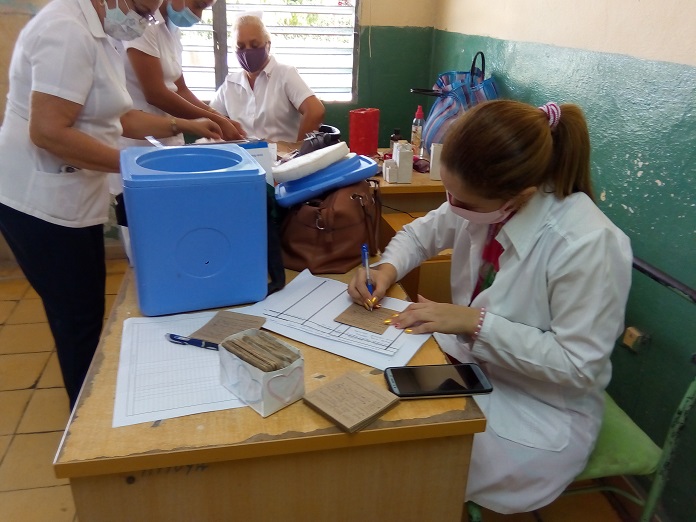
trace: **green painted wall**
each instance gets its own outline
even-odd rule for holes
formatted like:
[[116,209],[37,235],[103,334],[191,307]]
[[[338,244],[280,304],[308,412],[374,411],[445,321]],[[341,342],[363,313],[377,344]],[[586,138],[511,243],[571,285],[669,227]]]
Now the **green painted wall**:
[[[485,51],[488,72],[497,79],[504,96],[539,105],[547,101],[578,103],[585,110],[591,133],[593,174],[599,207],[631,237],[634,254],[690,286],[696,287],[696,83],[696,67],[636,59],[625,56],[464,35],[426,28],[371,27],[372,58],[368,56],[368,31],[361,31],[358,99],[355,104],[330,104],[327,108],[327,121],[338,125],[348,139],[347,111],[356,107],[377,107],[381,109],[380,146],[385,146],[394,125],[408,131],[415,106],[429,101],[409,92],[410,86],[429,87],[438,72],[454,69],[468,69],[475,51]],[[613,397],[654,440],[661,445],[674,408],[696,371],[689,361],[696,348],[696,306],[634,270],[633,285],[629,299],[626,324],[636,326],[651,335],[651,344],[636,355],[618,344],[613,356],[614,374],[609,390]],[[668,518],[673,522],[696,521],[696,414],[688,422],[663,500]]]
[[349,140],[349,125],[348,114],[351,109],[372,107],[380,109],[380,124],[379,147],[389,147],[389,137],[395,127],[400,127],[402,134],[407,140],[410,136],[410,128],[418,104],[423,104],[422,97],[409,93],[410,87],[430,87],[432,83],[430,68],[433,28],[420,28],[370,27],[361,30],[359,56],[357,101],[353,103],[327,103],[325,122],[336,126],[341,130],[343,139]]

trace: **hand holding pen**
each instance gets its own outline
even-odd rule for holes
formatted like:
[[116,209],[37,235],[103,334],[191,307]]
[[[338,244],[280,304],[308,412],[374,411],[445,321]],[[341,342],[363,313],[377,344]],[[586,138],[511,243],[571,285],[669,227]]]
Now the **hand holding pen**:
[[[380,263],[375,267],[368,267],[369,273],[365,269],[365,263],[363,262],[361,268],[355,272],[348,286],[348,293],[354,302],[370,310],[370,308],[380,308],[379,301],[384,297],[391,286],[397,282],[397,273],[395,267],[389,263]],[[367,278],[372,286],[368,289]]]
[[[366,286],[371,296],[374,291],[374,285],[372,280],[370,276],[369,257],[369,249],[367,244],[362,244],[362,263],[365,270],[366,278]],[[368,303],[365,303],[365,307],[371,311],[374,307],[378,298],[372,296]]]

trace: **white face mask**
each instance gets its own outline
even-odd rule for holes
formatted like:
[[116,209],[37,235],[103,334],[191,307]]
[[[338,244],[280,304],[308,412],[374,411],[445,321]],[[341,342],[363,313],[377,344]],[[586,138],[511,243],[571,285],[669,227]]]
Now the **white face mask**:
[[499,223],[505,220],[512,212],[511,200],[502,205],[500,209],[488,213],[477,212],[462,208],[454,204],[454,199],[448,191],[447,194],[447,198],[452,212],[461,217],[473,223],[480,224],[490,224]]
[[106,34],[118,40],[125,41],[129,41],[141,37],[148,25],[148,21],[131,9],[125,15],[118,5],[118,0],[114,9],[110,9],[106,3],[106,0],[101,0],[105,8],[104,30]]

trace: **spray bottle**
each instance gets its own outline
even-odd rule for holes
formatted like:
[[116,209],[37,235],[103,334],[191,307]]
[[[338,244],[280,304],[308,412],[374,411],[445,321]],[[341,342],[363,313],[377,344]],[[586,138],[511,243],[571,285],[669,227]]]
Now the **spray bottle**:
[[423,157],[422,150],[422,132],[424,120],[423,119],[424,115],[423,113],[422,106],[419,104],[412,124],[411,138],[411,142],[413,149],[414,154],[420,157]]

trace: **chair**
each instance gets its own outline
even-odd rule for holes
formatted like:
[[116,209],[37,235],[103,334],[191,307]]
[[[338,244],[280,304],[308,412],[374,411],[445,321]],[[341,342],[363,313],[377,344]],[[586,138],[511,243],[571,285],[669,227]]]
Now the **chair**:
[[[565,491],[563,495],[584,493],[598,491],[608,491],[625,497],[643,507],[640,522],[649,522],[655,511],[666,482],[670,466],[680,433],[685,424],[687,416],[696,401],[696,377],[691,382],[672,418],[662,450],[653,442],[607,394],[602,424],[596,445],[584,470],[576,477],[576,481],[586,480],[625,475],[655,475],[645,500],[616,487],[601,485],[594,485]],[[469,522],[483,522],[480,506],[469,500],[466,504]]]

